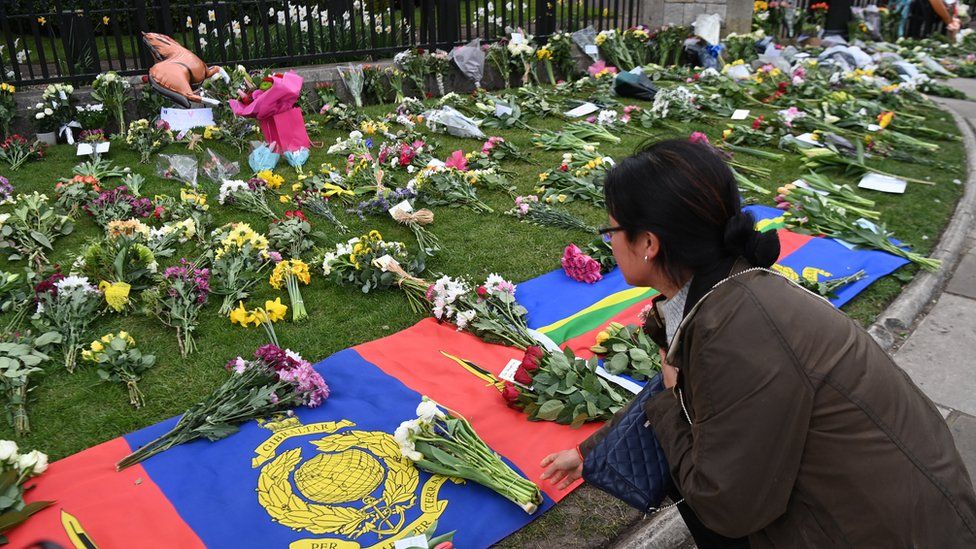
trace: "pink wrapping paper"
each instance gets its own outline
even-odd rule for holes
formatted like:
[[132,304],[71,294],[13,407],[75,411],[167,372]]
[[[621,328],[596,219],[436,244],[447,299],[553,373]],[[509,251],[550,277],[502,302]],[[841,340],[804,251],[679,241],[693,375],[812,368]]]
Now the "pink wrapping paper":
[[237,100],[230,100],[229,104],[235,115],[257,119],[266,142],[276,144],[278,153],[311,147],[311,143],[305,128],[305,123],[300,109],[294,106],[298,99],[303,83],[302,77],[293,72],[289,72],[280,77],[273,77],[274,82],[269,90],[255,90],[252,94],[252,102],[246,105]]

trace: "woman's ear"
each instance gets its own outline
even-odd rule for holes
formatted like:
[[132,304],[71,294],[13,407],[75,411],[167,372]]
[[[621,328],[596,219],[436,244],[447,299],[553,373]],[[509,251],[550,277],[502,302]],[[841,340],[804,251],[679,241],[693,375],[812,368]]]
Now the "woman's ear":
[[660,240],[654,233],[647,231],[641,237],[641,247],[643,252],[644,258],[646,262],[652,262],[656,256],[660,253]]

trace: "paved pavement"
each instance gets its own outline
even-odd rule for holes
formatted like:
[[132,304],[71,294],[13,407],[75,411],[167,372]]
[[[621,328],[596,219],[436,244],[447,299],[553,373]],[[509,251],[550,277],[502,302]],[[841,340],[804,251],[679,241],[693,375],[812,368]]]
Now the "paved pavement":
[[[976,480],[976,390],[976,230],[971,232],[958,266],[937,301],[894,355],[896,361],[912,378],[925,393],[942,408],[961,454],[969,469],[970,477]],[[943,100],[965,118],[971,126],[976,127],[976,101]],[[948,83],[976,99],[976,79],[952,79]]]

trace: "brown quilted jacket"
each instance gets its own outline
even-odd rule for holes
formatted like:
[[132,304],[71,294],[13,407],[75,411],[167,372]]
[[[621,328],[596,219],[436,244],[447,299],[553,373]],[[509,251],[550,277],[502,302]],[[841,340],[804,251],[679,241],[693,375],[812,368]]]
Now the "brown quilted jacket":
[[[688,503],[707,527],[728,537],[749,536],[751,547],[898,547],[939,548],[976,547],[976,494],[941,413],[865,330],[827,302],[773,273],[754,270],[738,274],[719,283],[687,314],[668,354],[669,363],[680,369],[678,387],[690,419],[690,424],[675,393],[665,391],[648,402],[644,410],[666,453],[675,482]],[[603,429],[580,446],[584,454],[603,437]]]

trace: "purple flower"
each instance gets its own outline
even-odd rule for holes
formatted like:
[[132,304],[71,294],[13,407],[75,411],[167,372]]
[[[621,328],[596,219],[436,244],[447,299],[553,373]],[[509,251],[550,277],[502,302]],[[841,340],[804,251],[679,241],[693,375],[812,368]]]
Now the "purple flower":
[[8,200],[8,199],[12,198],[14,191],[13,187],[5,177],[0,176],[0,201]]

